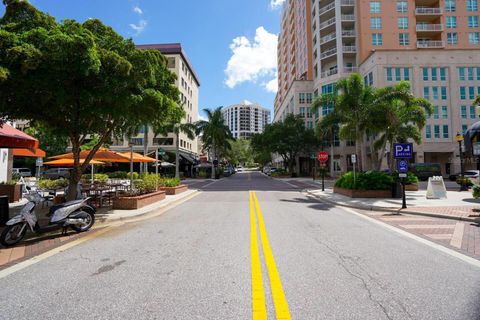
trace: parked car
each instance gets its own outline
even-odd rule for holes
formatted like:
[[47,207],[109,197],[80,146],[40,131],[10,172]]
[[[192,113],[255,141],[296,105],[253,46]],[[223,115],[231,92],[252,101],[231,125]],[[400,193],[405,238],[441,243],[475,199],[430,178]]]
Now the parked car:
[[32,175],[32,173],[30,169],[26,168],[13,168],[13,176],[24,177],[31,177]]
[[58,179],[63,178],[68,179],[70,176],[71,170],[73,169],[69,168],[50,168],[42,173],[42,178],[49,179]]
[[[480,170],[465,170],[464,172],[464,176],[469,178],[478,179],[480,175]],[[460,178],[461,174],[462,173],[458,173],[454,174],[450,174],[449,179],[452,181],[456,181],[459,176]]]
[[271,168],[268,166],[264,166],[262,170],[263,173],[268,175],[270,172]]
[[224,176],[229,176],[235,173],[235,171],[233,167],[229,166],[228,166],[224,168],[223,173]]
[[237,167],[237,172],[242,172],[243,171],[243,167],[242,166],[238,166],[240,167]]
[[441,167],[439,163],[414,163],[410,165],[410,171],[414,174],[420,179],[418,180],[426,181],[430,177],[436,176],[440,176],[442,175],[441,171]]

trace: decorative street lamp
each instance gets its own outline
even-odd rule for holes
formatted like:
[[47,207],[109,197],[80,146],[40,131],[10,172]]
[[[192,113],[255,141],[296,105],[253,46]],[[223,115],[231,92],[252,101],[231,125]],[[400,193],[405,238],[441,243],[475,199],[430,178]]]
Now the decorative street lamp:
[[462,143],[464,139],[463,135],[458,132],[457,132],[456,136],[456,140],[459,144],[459,152],[461,171],[461,176],[460,191],[468,191],[468,188],[466,183],[464,183],[464,166],[462,150]]

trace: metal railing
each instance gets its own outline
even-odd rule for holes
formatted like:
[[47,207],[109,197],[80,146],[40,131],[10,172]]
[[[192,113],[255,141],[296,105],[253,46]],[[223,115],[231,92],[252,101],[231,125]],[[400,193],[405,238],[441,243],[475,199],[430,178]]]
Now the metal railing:
[[438,8],[422,7],[417,7],[415,10],[416,15],[439,15],[443,14],[443,12],[442,8]]
[[327,21],[323,22],[319,25],[319,30],[323,29],[335,23],[335,17],[328,19]]
[[445,47],[445,43],[444,41],[430,40],[425,40],[421,41],[417,41],[417,48],[443,48]]
[[444,27],[443,28],[443,24],[417,24],[416,27],[416,31],[443,31]]
[[343,68],[343,72],[346,73],[358,72],[359,68],[358,70],[358,67],[354,66],[350,67],[345,67]]
[[342,36],[345,37],[355,37],[356,35],[356,33],[354,29],[345,29],[347,30],[342,30]]
[[325,36],[320,39],[320,44],[323,44],[332,40],[336,39],[336,33],[334,32],[332,33],[331,33]]
[[321,15],[326,12],[334,8],[335,8],[335,2],[333,2],[319,9],[319,15]]
[[354,45],[343,45],[343,52],[346,53],[354,53],[358,50],[356,50],[356,46]]
[[353,14],[342,14],[341,16],[341,20],[344,21],[355,21],[355,15]]
[[333,48],[321,53],[320,58],[323,59],[324,59],[331,56],[335,55],[337,53],[337,49],[335,47]]
[[325,78],[332,75],[338,74],[338,68],[336,67],[332,69],[321,73],[321,78]]
[[354,6],[355,4],[355,0],[342,0],[341,3],[342,6]]

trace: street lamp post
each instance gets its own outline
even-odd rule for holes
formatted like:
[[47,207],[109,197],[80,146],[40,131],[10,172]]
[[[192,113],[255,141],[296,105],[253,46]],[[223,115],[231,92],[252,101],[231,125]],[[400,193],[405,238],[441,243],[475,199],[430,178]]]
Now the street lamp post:
[[468,191],[468,187],[467,186],[464,182],[464,164],[462,150],[462,143],[464,139],[463,135],[458,132],[457,131],[456,138],[457,143],[458,141],[459,147],[459,154],[461,170],[461,176],[460,191]]

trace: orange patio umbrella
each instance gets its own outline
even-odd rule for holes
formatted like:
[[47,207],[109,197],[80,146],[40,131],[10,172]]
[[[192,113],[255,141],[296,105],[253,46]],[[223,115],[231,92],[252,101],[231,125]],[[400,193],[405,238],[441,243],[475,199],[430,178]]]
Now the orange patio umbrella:
[[[72,159],[56,159],[58,160],[47,161],[49,162],[44,162],[45,165],[66,166],[73,166],[74,164],[74,160]],[[89,163],[89,165],[102,165],[105,163],[100,161],[95,160],[91,160]],[[80,159],[80,164],[82,164],[84,163],[84,159]]]
[[13,150],[13,156],[22,157],[37,157],[43,158],[46,156],[46,152],[38,148],[33,150],[29,149],[25,149],[18,148],[14,149]]
[[[107,162],[130,163],[130,158],[123,155],[107,148],[100,148],[93,157],[92,160]],[[73,159],[73,153],[68,153],[66,154],[58,155],[50,158],[53,159]],[[85,159],[91,151],[89,150],[85,150],[80,152],[80,159]]]
[[[132,152],[132,158],[133,162],[138,163],[149,163],[156,162],[157,160],[153,158],[134,152]],[[130,157],[131,153],[129,152],[128,152],[119,153],[123,156],[126,157],[130,160]]]

